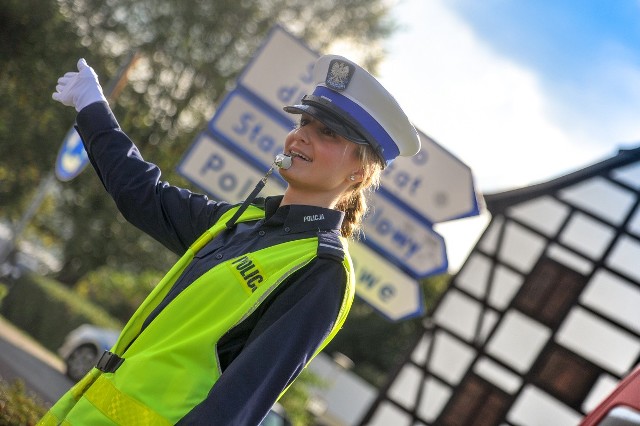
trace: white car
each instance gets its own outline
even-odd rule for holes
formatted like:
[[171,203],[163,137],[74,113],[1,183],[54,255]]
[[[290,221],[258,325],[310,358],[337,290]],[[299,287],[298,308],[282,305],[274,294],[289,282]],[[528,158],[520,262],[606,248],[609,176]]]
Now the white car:
[[91,368],[95,366],[105,350],[111,349],[120,334],[119,330],[103,328],[87,324],[85,324],[73,330],[67,335],[63,344],[58,350],[59,354],[65,362],[66,368],[65,372],[68,377],[75,382],[79,381]]

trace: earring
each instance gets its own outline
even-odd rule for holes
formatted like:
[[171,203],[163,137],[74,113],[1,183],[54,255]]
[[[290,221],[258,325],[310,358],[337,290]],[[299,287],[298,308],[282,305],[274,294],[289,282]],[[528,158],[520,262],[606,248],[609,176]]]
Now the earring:
[[349,178],[351,181],[355,181],[355,175],[352,174]]

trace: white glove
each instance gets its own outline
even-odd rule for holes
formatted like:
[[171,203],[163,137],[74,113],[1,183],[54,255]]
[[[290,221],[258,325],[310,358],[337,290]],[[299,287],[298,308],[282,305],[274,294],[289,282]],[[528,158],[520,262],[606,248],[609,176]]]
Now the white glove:
[[107,102],[98,80],[98,77],[94,71],[86,62],[82,57],[77,63],[78,72],[68,72],[63,76],[58,79],[58,83],[56,89],[52,96],[53,99],[60,102],[65,105],[74,107],[78,112],[90,104],[100,101]]

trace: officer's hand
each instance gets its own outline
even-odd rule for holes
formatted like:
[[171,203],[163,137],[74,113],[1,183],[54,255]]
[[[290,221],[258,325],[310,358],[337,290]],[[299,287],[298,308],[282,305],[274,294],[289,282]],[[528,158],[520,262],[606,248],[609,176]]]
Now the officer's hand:
[[58,79],[58,83],[56,89],[52,96],[53,99],[60,102],[65,105],[74,107],[78,112],[88,105],[100,101],[107,101],[98,82],[98,77],[92,68],[88,66],[84,58],[77,62],[78,72],[69,72]]

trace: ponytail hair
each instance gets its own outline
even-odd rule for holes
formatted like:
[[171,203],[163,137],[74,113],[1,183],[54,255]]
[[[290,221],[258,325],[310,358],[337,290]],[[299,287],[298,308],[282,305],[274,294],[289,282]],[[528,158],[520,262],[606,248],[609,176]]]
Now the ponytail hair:
[[361,226],[365,215],[368,212],[367,193],[375,191],[379,187],[381,174],[384,167],[383,162],[375,152],[371,146],[367,145],[358,145],[358,155],[363,168],[363,180],[355,184],[347,191],[342,196],[336,205],[336,209],[344,212],[345,216],[342,223],[341,230],[342,235],[346,237],[353,237],[358,240],[362,232]]

